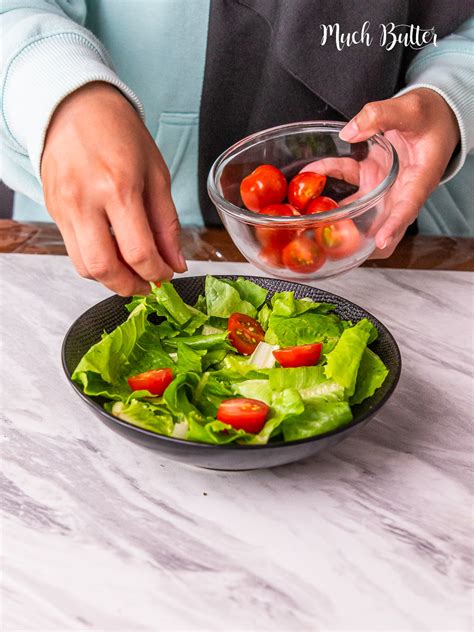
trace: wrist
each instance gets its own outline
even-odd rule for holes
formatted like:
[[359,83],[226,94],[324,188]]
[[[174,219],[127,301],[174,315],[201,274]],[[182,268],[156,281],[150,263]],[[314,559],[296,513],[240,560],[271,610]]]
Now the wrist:
[[442,94],[428,87],[420,87],[408,91],[404,91],[404,94],[408,93],[417,94],[422,100],[424,105],[423,109],[427,115],[423,122],[423,126],[430,123],[437,126],[443,130],[443,141],[450,158],[461,141],[461,135],[459,123],[455,113]]

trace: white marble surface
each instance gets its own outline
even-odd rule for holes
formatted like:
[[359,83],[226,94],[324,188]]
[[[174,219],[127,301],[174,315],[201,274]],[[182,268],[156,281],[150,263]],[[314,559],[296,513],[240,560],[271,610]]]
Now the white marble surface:
[[[388,325],[400,344],[404,362],[402,378],[395,395],[372,423],[329,453],[296,464],[271,470],[240,473],[219,473],[183,467],[122,439],[90,415],[65,381],[60,364],[60,342],[73,319],[108,293],[96,284],[78,278],[65,257],[2,255],[0,259],[2,286],[2,518],[1,527],[3,560],[1,626],[3,630],[251,630],[472,630],[472,432],[472,274],[453,272],[426,272],[362,269],[320,285],[363,305]],[[191,272],[247,272],[252,267],[233,264],[191,263]]]

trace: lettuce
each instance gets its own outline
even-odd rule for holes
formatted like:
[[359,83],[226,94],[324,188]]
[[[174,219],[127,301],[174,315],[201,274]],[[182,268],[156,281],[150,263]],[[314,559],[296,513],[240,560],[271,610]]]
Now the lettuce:
[[258,434],[252,435],[252,438],[246,442],[255,445],[259,445],[266,444],[272,436],[278,434],[281,425],[289,416],[302,414],[305,408],[301,397],[296,389],[286,389],[279,393],[273,393],[270,408],[270,415],[262,429]]
[[299,415],[291,415],[282,422],[282,426],[283,436],[285,441],[294,441],[311,437],[328,432],[348,423],[352,420],[352,414],[348,402],[333,402],[314,405],[309,404],[305,406],[304,413]]
[[327,377],[333,379],[344,388],[347,396],[350,397],[354,395],[358,372],[363,353],[375,328],[367,319],[363,319],[353,326],[344,330],[336,346],[326,357],[327,362],[325,368],[325,373]]
[[357,376],[355,391],[350,400],[351,405],[360,403],[367,398],[372,396],[375,392],[384,382],[389,372],[379,357],[371,349],[367,348],[363,352]]
[[273,351],[279,348],[278,345],[271,345],[265,342],[259,342],[253,353],[249,356],[248,360],[248,364],[259,369],[272,368],[275,366],[276,362]]
[[264,303],[268,295],[268,291],[257,284],[241,277],[236,280],[223,280],[237,290],[241,299],[252,304],[257,310]]
[[145,331],[147,320],[147,310],[143,304],[139,304],[130,314],[127,320],[110,333],[103,336],[101,340],[90,348],[81,359],[72,376],[73,380],[83,385],[84,393],[96,395],[88,390],[89,374],[97,374],[105,383],[114,384],[119,380],[137,342]]
[[234,393],[246,398],[255,399],[262,401],[268,405],[271,405],[273,396],[273,391],[268,379],[254,379],[250,380],[245,380],[234,385]]
[[224,445],[238,440],[243,442],[249,439],[253,436],[240,429],[236,430],[231,426],[220,421],[208,419],[204,422],[191,415],[188,420],[188,431],[186,435],[187,440],[199,442]]
[[111,406],[105,406],[112,414],[120,419],[138,427],[168,436],[172,434],[174,427],[172,416],[163,412],[160,407],[153,404],[133,399],[128,402],[117,401]]
[[178,421],[184,421],[188,414],[193,413],[199,416],[200,414],[195,405],[191,402],[192,398],[193,392],[199,382],[199,375],[195,373],[179,373],[173,380],[166,389],[163,395],[163,401],[167,406],[169,410]]
[[202,373],[202,357],[206,354],[206,350],[195,349],[184,342],[179,342],[177,346],[177,372],[186,373],[191,372],[198,373]]
[[257,309],[252,302],[241,297],[239,291],[229,283],[211,276],[206,276],[205,289],[207,312],[208,316],[223,318],[228,318],[234,313],[240,313],[255,317],[257,313]]
[[210,372],[206,372],[201,377],[194,391],[193,400],[193,404],[197,407],[199,411],[207,417],[215,417],[220,404],[224,400],[234,397],[234,393],[229,382],[217,379],[214,374]]
[[327,378],[323,365],[313,367],[283,368],[277,368],[268,372],[269,378],[269,383],[272,389],[276,391],[281,391],[288,388],[293,388],[297,390],[304,402],[317,402],[342,401],[345,397],[345,389],[335,381]]
[[164,318],[164,322],[160,324],[160,332],[162,337],[166,337],[176,335],[180,333],[192,334],[201,327],[208,319],[207,314],[195,307],[186,304],[170,282],[163,282],[159,285],[151,284],[151,294],[147,297],[134,297],[129,305],[144,305],[148,313],[154,313]]
[[306,344],[333,339],[338,339],[342,331],[341,324],[328,315],[316,313],[309,312],[293,317],[275,317],[273,313],[269,319],[269,325],[265,337],[265,341],[271,344],[278,344],[282,347],[288,347]]
[[279,292],[274,294],[271,300],[272,312],[273,316],[293,317],[309,311],[325,314],[334,310],[335,308],[335,304],[315,302],[308,298],[296,299],[293,291],[286,291],[284,292]]

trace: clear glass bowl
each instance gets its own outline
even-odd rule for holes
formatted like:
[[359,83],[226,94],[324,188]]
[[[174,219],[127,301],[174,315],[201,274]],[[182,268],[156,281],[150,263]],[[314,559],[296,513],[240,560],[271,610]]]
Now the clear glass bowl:
[[[388,216],[387,194],[398,174],[398,158],[395,150],[387,139],[378,134],[364,142],[351,144],[339,139],[339,133],[345,123],[330,121],[314,121],[293,123],[272,128],[252,135],[238,142],[220,155],[211,168],[208,179],[208,191],[223,223],[237,247],[246,259],[260,269],[277,277],[289,279],[320,279],[340,274],[360,265],[375,250],[375,235]],[[291,217],[265,215],[250,211],[243,207],[240,192],[240,182],[261,164],[272,164],[283,172],[288,181],[304,168],[328,176],[326,187],[322,194],[334,199],[340,204],[339,208],[314,214]],[[279,247],[264,249],[265,240],[261,238],[276,232],[285,238],[271,241],[287,243],[289,238],[300,239],[304,237],[322,245],[324,264],[315,271],[305,272],[284,265]],[[339,248],[324,247],[336,239],[341,232],[343,237]]]

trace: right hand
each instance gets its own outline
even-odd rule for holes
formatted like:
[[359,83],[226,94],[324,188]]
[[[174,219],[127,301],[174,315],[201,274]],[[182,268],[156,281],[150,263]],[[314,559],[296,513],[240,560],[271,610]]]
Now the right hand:
[[48,129],[41,165],[42,180],[47,208],[62,233],[68,253],[80,275],[95,279],[113,291],[124,296],[149,293],[149,281],[169,280],[176,272],[185,272],[186,266],[179,240],[180,227],[170,190],[170,176],[165,163],[156,145],[134,108],[117,89],[106,83],[95,82],[82,87],[67,97],[56,110]]

